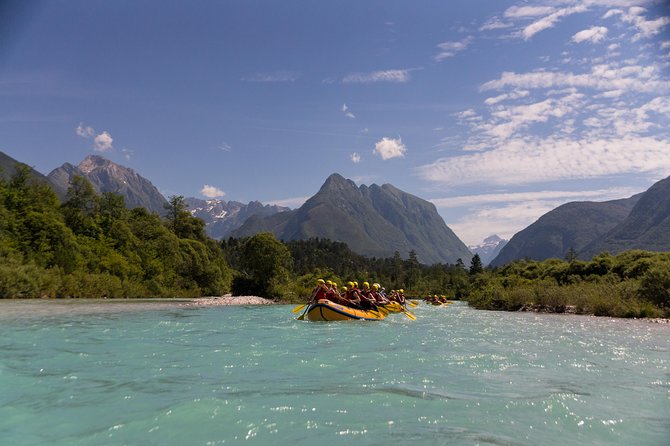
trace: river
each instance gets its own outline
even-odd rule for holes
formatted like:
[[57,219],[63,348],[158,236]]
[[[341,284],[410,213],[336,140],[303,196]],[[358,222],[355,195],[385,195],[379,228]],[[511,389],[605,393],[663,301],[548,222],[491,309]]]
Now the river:
[[448,307],[416,307],[416,322],[396,313],[379,322],[316,323],[296,320],[290,306],[223,307],[198,308],[159,303],[108,303],[73,301],[0,301],[0,443],[10,445],[221,445],[226,444],[320,445],[345,444],[370,445],[404,444],[429,445],[669,445],[670,441],[670,324],[580,316],[477,311],[460,302]]

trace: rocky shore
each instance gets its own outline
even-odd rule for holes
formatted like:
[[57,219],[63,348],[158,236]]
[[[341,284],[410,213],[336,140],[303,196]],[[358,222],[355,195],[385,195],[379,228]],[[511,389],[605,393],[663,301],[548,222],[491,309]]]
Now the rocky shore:
[[272,300],[257,296],[239,296],[225,295],[223,296],[212,296],[197,298],[185,303],[181,304],[183,306],[215,306],[236,305],[240,305],[244,306],[249,305],[269,305],[276,304],[276,302]]

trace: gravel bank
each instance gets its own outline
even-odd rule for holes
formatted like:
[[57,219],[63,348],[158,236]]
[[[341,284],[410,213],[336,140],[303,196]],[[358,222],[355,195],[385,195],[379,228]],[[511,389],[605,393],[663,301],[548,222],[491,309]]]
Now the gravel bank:
[[225,295],[223,296],[213,296],[198,298],[186,303],[181,304],[184,306],[212,306],[235,305],[269,305],[276,304],[275,301],[257,296],[237,296]]

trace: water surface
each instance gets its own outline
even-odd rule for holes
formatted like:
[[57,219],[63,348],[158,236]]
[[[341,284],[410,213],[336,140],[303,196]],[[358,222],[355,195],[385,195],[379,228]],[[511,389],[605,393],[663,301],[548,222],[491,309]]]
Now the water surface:
[[115,303],[40,301],[0,301],[0,438],[5,445],[99,445],[116,444],[205,445],[234,444],[354,444],[609,445],[670,445],[670,326],[640,321],[575,316],[477,311],[459,303],[446,308],[419,306],[416,310],[417,322],[396,314],[380,322],[317,323],[296,321],[289,306],[223,307],[194,308],[162,303]]

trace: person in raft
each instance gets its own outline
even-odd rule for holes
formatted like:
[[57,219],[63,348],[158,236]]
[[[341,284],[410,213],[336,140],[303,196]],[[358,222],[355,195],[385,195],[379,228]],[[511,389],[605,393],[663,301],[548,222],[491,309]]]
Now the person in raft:
[[317,284],[312,293],[312,295],[307,304],[310,304],[322,299],[325,299],[327,294],[328,288],[325,281],[322,279],[318,279]]

